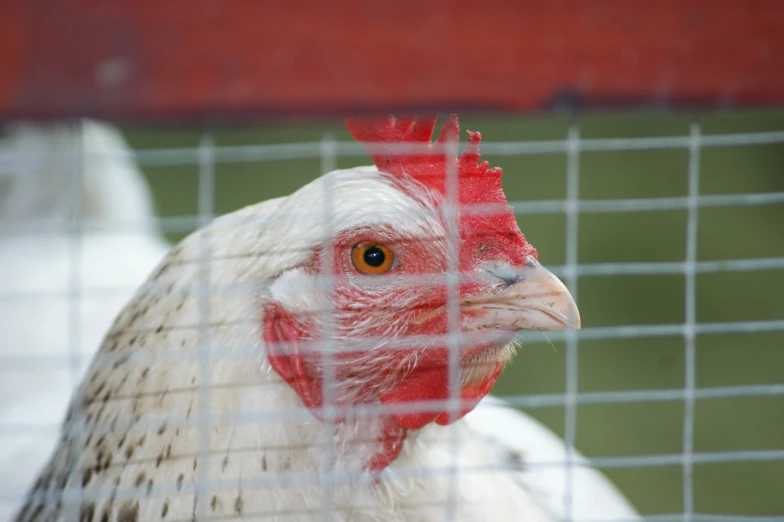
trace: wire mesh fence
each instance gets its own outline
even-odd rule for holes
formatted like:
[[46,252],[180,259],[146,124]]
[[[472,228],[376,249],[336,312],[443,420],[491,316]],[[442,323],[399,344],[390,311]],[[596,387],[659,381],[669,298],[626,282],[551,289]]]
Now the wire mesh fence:
[[[732,468],[704,471],[710,465],[765,465],[740,474],[774,482],[784,469],[784,447],[774,442],[781,423],[775,418],[761,425],[737,412],[758,405],[760,414],[781,418],[784,383],[775,369],[763,369],[746,382],[700,375],[701,359],[716,367],[728,352],[749,349],[752,368],[776,361],[784,339],[784,320],[776,287],[784,261],[783,237],[780,222],[763,231],[748,219],[733,227],[728,209],[775,209],[762,219],[781,216],[784,182],[773,176],[767,190],[707,194],[702,190],[717,160],[704,161],[709,151],[773,146],[775,159],[783,159],[784,131],[707,133],[695,122],[681,135],[622,138],[585,138],[580,125],[570,125],[563,139],[484,142],[482,154],[503,169],[507,196],[524,233],[539,248],[541,260],[568,286],[584,317],[583,329],[560,332],[524,332],[517,336],[523,347],[497,388],[509,404],[536,415],[563,435],[565,447],[582,449],[596,467],[605,471],[650,520],[784,520],[784,513],[761,481],[759,497],[726,505],[721,492],[735,485]],[[134,351],[135,363],[195,364],[197,420],[179,410],[132,420],[126,429],[197,428],[198,437],[190,449],[200,463],[215,460],[209,429],[219,425],[254,426],[310,419],[308,410],[250,408],[242,413],[215,411],[214,405],[227,390],[259,385],[240,382],[211,386],[214,358],[248,360],[239,347],[214,346],[211,340],[219,297],[260,291],[249,282],[216,286],[209,234],[198,236],[197,257],[184,263],[198,267],[189,287],[138,281],[142,292],[159,298],[193,296],[198,304],[191,322],[172,328],[196,332],[192,350],[167,350],[153,345]],[[222,177],[233,167],[258,169],[257,184],[264,185],[265,178],[286,175],[276,171],[282,164],[310,161],[317,166],[310,177],[340,167],[368,163],[362,146],[327,133],[321,140],[279,144],[222,145],[219,138],[207,132],[196,147],[140,148],[126,154],[155,181],[156,169],[185,168],[192,175],[188,193],[196,196],[195,212],[164,215],[154,220],[163,233],[175,238],[208,224],[224,210],[218,200]],[[67,304],[68,351],[31,355],[14,346],[0,354],[6,373],[47,367],[69,372],[71,384],[79,382],[86,358],[95,347],[84,346],[79,302],[86,298],[99,300],[123,286],[83,284],[84,234],[136,234],[146,222],[80,219],[43,223],[22,222],[2,223],[4,237],[64,236],[69,269],[66,285],[58,289],[4,288],[0,300],[11,305],[57,299]],[[680,154],[674,174],[684,182],[669,194],[655,197],[585,197],[584,190],[594,184],[592,161],[623,153],[659,152]],[[302,484],[319,486],[324,500],[320,512],[323,520],[334,520],[333,488],[357,479],[356,474],[324,471],[317,473],[258,474],[242,478],[244,491]],[[557,168],[546,169],[549,177],[559,176],[563,197],[534,199],[515,185],[526,173],[511,169],[507,161],[539,156],[559,158]],[[584,243],[612,238],[614,228],[603,222],[585,224],[593,215],[640,225],[632,216],[644,215],[652,222],[639,227],[641,238],[615,237],[617,257],[640,260],[597,260],[591,249],[584,259]],[[183,485],[175,480],[155,486],[158,495],[220,491],[210,465],[199,466],[193,483]],[[10,415],[0,420],[0,437],[17,438],[44,431],[55,432],[60,424],[33,424]],[[728,248],[714,259],[704,259],[701,234],[704,229],[712,241],[743,242],[756,233],[766,246],[744,250]],[[75,464],[64,502],[72,501],[74,521],[80,517],[78,502],[104,499],[107,491],[83,489]],[[646,370],[647,359],[615,365],[615,345],[628,353],[651,348],[667,370]],[[103,424],[74,424],[64,429],[77,442],[87,428],[94,437],[123,430],[122,417]],[[440,469],[418,469],[413,474],[504,473],[498,466],[458,467],[450,460]],[[753,313],[713,312],[702,304],[719,299],[736,300],[746,309],[757,298],[762,304]],[[640,314],[620,312],[608,301],[634,292],[649,321],[635,322]],[[641,409],[636,416],[613,418],[608,410],[590,415],[587,429],[580,419],[587,407],[621,408],[625,405]],[[726,428],[726,422],[749,424],[728,449],[713,430]],[[328,227],[332,217],[332,191],[327,184],[322,204],[295,210],[304,214],[321,211]],[[93,364],[111,366],[126,355],[107,350],[97,355]],[[323,440],[323,470],[334,465],[333,443]],[[138,498],[137,486],[112,490],[117,500]],[[531,455],[525,466],[576,466],[575,461],[539,462]],[[17,505],[28,485],[2,495],[2,502]],[[571,491],[568,472],[562,502],[570,519]],[[733,275],[754,275],[768,282],[742,283],[728,279]],[[325,396],[328,400],[334,375],[324,363]],[[80,179],[89,150],[75,160],[73,170]],[[210,504],[202,501],[193,516],[210,519]],[[663,243],[664,256],[640,246],[646,241]],[[456,491],[450,489],[443,515],[449,521]],[[449,333],[434,342],[461,343],[450,336],[458,326],[453,316]],[[708,419],[699,412],[710,400],[720,404]],[[749,296],[739,297],[732,293],[739,283],[750,285]],[[555,216],[561,229],[553,231],[551,219],[537,224],[536,216]],[[363,405],[351,413],[361,416],[379,413]],[[602,281],[616,281],[613,291],[596,290]],[[715,229],[733,230],[733,236],[717,240]],[[316,342],[313,349],[331,355],[328,343]],[[676,212],[678,220],[657,221],[657,215]],[[322,309],[328,332],[334,311]],[[547,252],[557,241],[561,262]],[[653,278],[655,283],[629,283],[630,278]],[[535,387],[548,379],[563,384],[559,386]],[[634,297],[626,295],[620,306],[633,306]],[[455,454],[461,444],[457,435],[450,441]],[[590,368],[609,367],[586,375],[585,356]],[[549,358],[544,371],[529,368]],[[607,314],[594,314],[589,310],[610,306]],[[614,347],[602,352],[594,347],[604,342]],[[643,429],[650,431],[643,442],[635,441]],[[145,334],[144,328],[125,332],[128,336]],[[656,403],[674,407],[666,412],[656,410]],[[773,351],[754,361],[759,349]],[[624,166],[641,161],[637,157],[619,163]],[[723,409],[732,400],[750,401]],[[724,212],[719,218],[708,213],[713,208]],[[708,288],[725,287],[718,297]],[[457,407],[448,400],[437,407]],[[656,278],[678,278],[678,284]],[[667,375],[648,379],[644,373]],[[458,271],[453,264],[444,277]],[[719,354],[707,353],[713,343]],[[258,517],[282,514],[257,512]],[[449,366],[459,368],[459,356]],[[733,374],[731,366],[718,373]],[[629,375],[615,381],[615,373]],[[660,227],[661,236],[650,233]]]

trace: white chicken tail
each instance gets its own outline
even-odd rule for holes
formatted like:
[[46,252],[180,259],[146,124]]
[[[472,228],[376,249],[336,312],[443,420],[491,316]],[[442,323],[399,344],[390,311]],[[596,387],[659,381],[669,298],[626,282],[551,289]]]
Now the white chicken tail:
[[151,193],[121,134],[110,125],[86,120],[70,123],[11,123],[0,131],[0,329],[3,333],[0,360],[0,520],[7,520],[20,504],[31,480],[50,456],[70,395],[116,315],[168,249],[156,226]]
[[[24,122],[6,125],[0,144],[0,221],[35,220],[68,221],[76,219],[91,221],[113,221],[132,222],[136,225],[146,222],[152,232],[153,205],[150,191],[134,162],[126,142],[117,130],[109,125],[89,120],[81,120],[77,122],[42,124]],[[75,190],[77,183],[81,183],[81,190]]]

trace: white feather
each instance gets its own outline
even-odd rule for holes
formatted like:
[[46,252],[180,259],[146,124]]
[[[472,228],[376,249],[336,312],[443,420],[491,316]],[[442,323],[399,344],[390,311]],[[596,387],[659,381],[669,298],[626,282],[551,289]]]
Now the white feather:
[[[567,461],[565,442],[535,419],[512,408],[501,399],[489,396],[464,418],[469,428],[484,445],[494,465],[513,470],[519,481],[541,507],[551,515],[554,520],[570,520],[576,522],[591,522],[632,521],[640,519],[639,515],[613,484],[602,474],[590,465],[590,461],[572,448]],[[571,472],[566,470],[571,462]]]

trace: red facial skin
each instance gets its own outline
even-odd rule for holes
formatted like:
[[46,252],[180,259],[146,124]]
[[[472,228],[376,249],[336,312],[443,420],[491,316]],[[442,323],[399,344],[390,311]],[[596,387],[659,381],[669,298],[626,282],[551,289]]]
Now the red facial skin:
[[[335,313],[337,338],[362,339],[389,336],[390,322],[394,321],[394,338],[399,339],[421,335],[445,335],[447,331],[447,289],[443,281],[384,287],[385,283],[406,275],[439,275],[446,271],[443,239],[426,241],[396,237],[393,229],[347,231],[333,240],[333,274],[338,276],[333,286],[331,298]],[[353,382],[363,382],[362,390],[339,390],[355,402],[334,404],[337,408],[375,403],[389,406],[449,399],[449,351],[445,345],[345,353],[335,355],[335,386]],[[458,175],[460,205],[494,204],[492,215],[476,215],[461,210],[459,264],[462,275],[480,270],[482,261],[501,261],[514,266],[523,266],[528,256],[536,258],[536,251],[523,237],[501,190],[501,170],[487,168],[487,163],[478,164],[479,133],[470,133],[469,145],[460,159],[454,159]],[[312,350],[299,350],[298,342],[320,338],[311,319],[294,316],[278,304],[270,304],[264,312],[263,331],[271,366],[294,389],[316,418],[322,418],[323,405],[320,355]],[[460,414],[443,410],[401,412],[399,408],[383,416],[382,429],[378,436],[382,449],[365,464],[367,471],[380,472],[397,458],[408,430],[419,429],[433,422],[443,425],[456,421],[471,410],[489,392],[503,367],[503,363],[492,362],[484,379],[460,388]],[[446,176],[446,157],[441,153],[411,157],[374,156],[377,166],[404,181],[409,174],[434,192],[443,196]],[[380,141],[430,141],[435,120],[406,119],[365,125],[349,121],[349,128],[358,139],[365,141],[370,137]],[[361,277],[351,260],[351,247],[361,241],[382,243],[395,253],[396,263],[389,271],[364,285],[355,278]],[[464,299],[492,291],[487,284],[469,279],[460,283],[459,296]],[[444,124],[439,143],[457,137],[457,120],[453,117]],[[469,363],[476,354],[495,346],[473,346],[461,351],[461,361]],[[322,260],[318,250],[305,268],[315,274],[321,271]],[[389,310],[387,303],[406,302],[406,310]],[[415,367],[406,364],[412,350],[418,351]],[[461,325],[470,320],[465,311],[461,311]],[[363,365],[351,364],[352,358],[364,361]],[[278,343],[289,343],[286,349],[279,349]],[[336,422],[342,422],[345,416],[339,412]],[[374,132],[386,125],[383,133]]]

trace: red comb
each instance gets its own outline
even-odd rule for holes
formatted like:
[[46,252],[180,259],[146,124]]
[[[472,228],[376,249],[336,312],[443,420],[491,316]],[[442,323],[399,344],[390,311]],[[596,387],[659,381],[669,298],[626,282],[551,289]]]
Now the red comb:
[[[431,143],[436,121],[436,115],[396,117],[392,116],[366,119],[347,119],[347,126],[353,137],[366,146],[379,170],[396,176],[409,175],[429,187],[445,195],[447,166],[444,145],[448,143],[457,143],[459,132],[458,117],[451,114],[444,123],[437,141],[438,147],[433,147]],[[459,158],[449,158],[457,172],[460,191],[460,204],[507,203],[501,188],[501,168],[490,169],[487,162],[480,163],[479,144],[481,140],[480,132],[469,132],[468,144]],[[383,144],[405,144],[419,145],[413,154],[403,154],[384,151]]]
[[[451,114],[444,123],[437,141],[438,147],[433,147],[432,138],[436,121],[436,115],[420,116],[365,118],[347,119],[347,127],[354,138],[365,145],[379,170],[398,177],[411,176],[432,190],[446,195],[447,167],[454,168],[458,177],[459,203],[461,207],[460,230],[462,241],[461,263],[465,267],[478,259],[470,251],[475,246],[482,252],[488,249],[504,252],[510,261],[520,263],[528,256],[536,256],[536,251],[525,239],[519,229],[512,209],[508,206],[501,184],[502,169],[490,168],[487,161],[480,162],[479,146],[482,136],[477,132],[468,132],[468,142],[460,157],[452,157],[445,153],[444,144],[451,143],[457,144],[459,133],[458,117]],[[415,153],[403,153],[385,150],[384,144],[405,144],[418,145]],[[465,206],[490,205],[485,212],[466,212]]]

